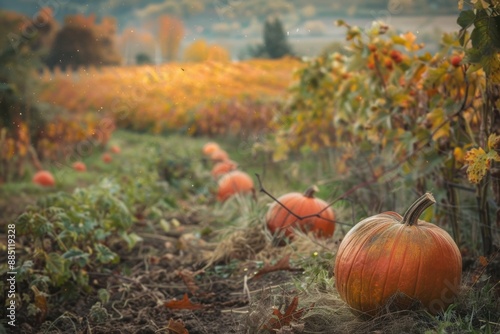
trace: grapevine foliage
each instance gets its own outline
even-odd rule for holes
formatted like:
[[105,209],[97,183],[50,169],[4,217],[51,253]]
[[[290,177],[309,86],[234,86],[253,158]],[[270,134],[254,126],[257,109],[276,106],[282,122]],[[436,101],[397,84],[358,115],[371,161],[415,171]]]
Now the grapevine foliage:
[[[401,171],[418,178],[427,175],[445,175],[450,181],[461,177],[460,169],[465,165],[464,154],[478,139],[477,135],[480,124],[480,111],[483,104],[482,94],[485,86],[485,72],[480,70],[468,73],[465,65],[455,65],[451,60],[453,56],[464,57],[456,34],[443,34],[440,50],[433,54],[422,51],[423,47],[412,33],[399,34],[383,23],[376,23],[369,29],[365,31],[341,21],[339,25],[346,28],[347,54],[333,53],[306,61],[305,66],[298,71],[296,83],[291,89],[291,97],[288,106],[275,120],[279,130],[266,149],[273,150],[275,160],[285,159],[294,150],[315,151],[325,148],[333,148],[340,153],[334,169],[337,173],[350,175],[349,163],[354,157],[364,156],[374,169],[389,169],[396,165],[402,165]],[[443,166],[449,169],[445,174],[442,170]]]
[[[468,68],[468,73],[482,69],[485,74],[485,103],[482,116],[483,122],[482,132],[483,136],[479,142],[481,147],[471,149],[467,154],[466,159],[468,163],[467,175],[470,181],[477,184],[481,181],[490,169],[493,161],[500,161],[500,157],[496,151],[492,150],[490,143],[497,138],[495,134],[498,130],[494,124],[495,115],[499,113],[500,105],[499,89],[500,85],[500,0],[490,1],[472,1],[472,9],[462,10],[457,21],[461,28],[460,33],[460,42],[465,51],[466,59],[472,65]],[[462,9],[464,3],[460,2],[458,6]],[[487,136],[489,144],[485,143]]]

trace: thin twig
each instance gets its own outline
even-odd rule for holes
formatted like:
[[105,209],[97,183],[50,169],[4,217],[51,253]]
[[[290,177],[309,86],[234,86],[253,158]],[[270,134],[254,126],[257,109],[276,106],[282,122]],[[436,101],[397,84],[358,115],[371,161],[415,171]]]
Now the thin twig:
[[248,275],[246,275],[244,276],[243,289],[243,294],[247,294],[246,295],[248,299],[248,302],[251,303],[251,296],[249,288],[247,283],[248,281]]
[[259,183],[259,191],[264,193],[274,200],[277,203],[283,207],[288,212],[295,217],[300,220],[307,219],[305,218],[317,217],[333,223],[344,225],[353,226],[352,224],[345,223],[334,220],[324,217],[320,216],[320,214],[329,208],[334,202],[330,203],[324,208],[318,212],[317,213],[304,216],[301,216],[297,214],[292,211],[271,194],[262,186],[262,182],[258,173],[255,173],[256,176]]

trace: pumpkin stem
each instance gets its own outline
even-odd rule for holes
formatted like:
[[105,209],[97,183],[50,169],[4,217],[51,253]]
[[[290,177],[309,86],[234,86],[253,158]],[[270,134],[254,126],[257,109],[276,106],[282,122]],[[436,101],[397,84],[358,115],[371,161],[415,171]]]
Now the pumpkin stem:
[[304,196],[308,198],[314,198],[314,194],[317,192],[319,192],[319,188],[315,185],[314,185],[310,187],[304,192]]
[[410,226],[417,225],[418,220],[421,215],[427,208],[436,203],[435,199],[431,193],[426,193],[419,198],[408,208],[403,217],[402,223]]

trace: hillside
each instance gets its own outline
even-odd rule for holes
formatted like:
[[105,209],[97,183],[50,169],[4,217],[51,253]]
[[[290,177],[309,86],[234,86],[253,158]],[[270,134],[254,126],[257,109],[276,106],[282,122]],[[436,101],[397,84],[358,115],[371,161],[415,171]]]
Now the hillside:
[[[283,0],[270,2],[262,0],[243,1],[239,0],[218,0],[214,1],[202,0],[184,0],[180,1],[166,0],[125,0],[121,1],[107,0],[99,0],[83,3],[76,0],[68,0],[66,1],[54,1],[53,5],[56,19],[61,22],[66,15],[79,13],[88,15],[95,12],[99,16],[113,16],[117,18],[121,30],[129,25],[140,26],[146,24],[161,14],[171,14],[179,16],[186,22],[187,26],[194,26],[209,22],[238,22],[242,25],[246,25],[254,18],[262,19],[270,13],[278,13],[282,16],[297,16],[307,19],[316,19],[322,17],[332,17],[347,18],[366,17],[374,19],[388,14],[393,16],[404,15],[458,15],[457,1],[453,0],[432,1],[428,0],[398,2],[398,4],[389,1],[375,0],[364,1],[358,0],[350,1],[348,5],[339,0],[330,1],[322,0],[311,1],[299,0]],[[16,1],[3,2],[0,7],[9,10],[17,11],[31,17],[39,10],[39,6],[34,6],[33,0],[20,0]]]

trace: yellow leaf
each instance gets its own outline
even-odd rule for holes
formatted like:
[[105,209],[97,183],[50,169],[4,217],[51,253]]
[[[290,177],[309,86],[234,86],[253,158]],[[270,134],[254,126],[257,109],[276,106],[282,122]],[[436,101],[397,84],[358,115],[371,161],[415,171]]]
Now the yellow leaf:
[[455,147],[453,154],[454,156],[455,161],[459,163],[463,163],[465,155],[464,151],[463,149],[459,147]]
[[402,34],[401,37],[406,41],[404,45],[405,47],[408,51],[413,51],[421,49],[419,45],[415,45],[416,37],[412,32],[407,32],[406,34]]
[[434,142],[443,137],[449,137],[450,131],[450,124],[445,117],[445,111],[441,108],[436,108],[427,115],[427,120],[430,121],[433,134],[432,138],[433,138]]
[[490,168],[491,164],[491,160],[500,161],[500,156],[496,151],[492,150],[487,153],[481,148],[474,148],[466,153],[465,160],[468,163],[467,174],[469,181],[476,184],[480,182],[486,174]]
[[486,152],[481,148],[478,149],[474,148],[467,152],[465,159],[468,164],[467,174],[469,181],[473,183],[479,183],[486,173],[487,169],[486,163],[487,165]]
[[488,146],[489,150],[495,150],[500,149],[500,136],[499,136],[495,134],[491,134],[488,139]]

